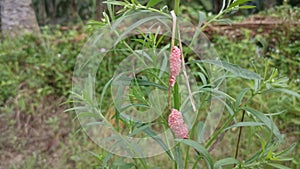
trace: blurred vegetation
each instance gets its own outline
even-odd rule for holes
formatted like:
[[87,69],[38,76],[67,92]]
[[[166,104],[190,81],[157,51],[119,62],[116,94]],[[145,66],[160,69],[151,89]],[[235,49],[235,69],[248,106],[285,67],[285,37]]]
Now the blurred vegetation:
[[1,78],[0,101],[0,105],[3,105],[9,98],[14,97],[22,90],[33,90],[36,95],[43,96],[51,94],[62,95],[66,96],[71,88],[72,72],[76,59],[78,53],[83,42],[81,36],[81,32],[74,30],[62,30],[58,27],[53,27],[51,28],[46,26],[42,28],[43,33],[41,37],[30,35],[13,39],[9,39],[3,40],[0,46],[0,63],[1,69],[0,74]]
[[[102,6],[98,10],[105,11],[105,4],[101,3],[104,0],[32,0],[34,8],[36,13],[37,19],[40,25],[53,24],[61,24],[65,25],[73,23],[80,23],[92,19],[97,19],[97,10],[97,6]],[[198,1],[186,0],[182,0],[180,5],[185,6],[183,9],[187,9],[189,12],[198,11],[218,13],[222,5],[222,1],[218,0],[202,0]],[[282,0],[268,0],[264,1],[260,0],[253,0],[248,2],[247,1],[247,5],[253,5],[257,8],[247,10],[243,10],[241,14],[246,15],[252,14],[279,5],[288,4],[292,6],[300,6],[300,0],[290,0],[286,1]],[[167,9],[173,9],[173,1],[169,0],[165,0],[163,1],[159,1],[156,7],[158,8],[162,8],[166,5]],[[147,0],[140,0],[139,2],[142,4],[147,4]],[[195,17],[199,14],[194,15],[191,13],[190,15]]]

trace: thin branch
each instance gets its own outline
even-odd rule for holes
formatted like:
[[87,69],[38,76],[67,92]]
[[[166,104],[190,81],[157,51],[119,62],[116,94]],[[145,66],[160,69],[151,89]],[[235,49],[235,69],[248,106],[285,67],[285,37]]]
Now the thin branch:
[[178,24],[178,35],[179,47],[181,51],[182,61],[182,68],[185,79],[186,85],[188,90],[189,98],[191,102],[192,107],[194,112],[196,113],[197,111],[194,101],[191,90],[189,82],[189,80],[186,70],[184,58],[183,52],[181,39],[180,35],[180,31],[179,26]]
[[[236,146],[235,159],[237,159],[239,150],[240,138],[241,140],[242,127],[240,127],[238,138],[238,141]],[[244,109],[243,112],[241,122],[243,122],[244,121],[245,111]]]
[[171,53],[175,44],[176,29],[176,24],[177,18],[175,13],[172,9],[171,14],[173,22],[172,32],[171,47]]

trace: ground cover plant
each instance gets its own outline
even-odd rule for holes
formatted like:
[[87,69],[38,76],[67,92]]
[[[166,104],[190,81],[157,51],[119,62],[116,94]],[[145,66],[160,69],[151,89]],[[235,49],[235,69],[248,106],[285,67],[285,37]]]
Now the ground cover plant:
[[[212,43],[222,61],[234,64],[229,66],[224,62],[222,71],[228,72],[226,80],[226,101],[227,105],[221,125],[216,131],[210,142],[194,143],[202,139],[197,136],[205,119],[211,97],[210,88],[202,88],[205,94],[201,98],[205,104],[199,109],[200,114],[198,126],[194,133],[190,132],[190,139],[177,140],[181,144],[176,144],[175,149],[171,149],[172,153],[141,159],[132,159],[113,155],[97,146],[81,131],[77,131],[80,127],[77,121],[72,121],[74,114],[64,113],[73,104],[62,104],[68,100],[76,57],[89,33],[79,28],[54,27],[50,29],[45,26],[42,41],[40,37],[28,36],[13,41],[3,40],[1,44],[1,112],[0,168],[98,168],[102,166],[109,168],[142,168],[144,162],[148,168],[158,167],[162,168],[189,167],[195,164],[205,168],[211,166],[218,167],[224,164],[231,164],[223,167],[232,168],[235,162],[237,167],[252,168],[266,168],[283,167],[297,168],[299,163],[299,146],[295,144],[299,139],[299,82],[299,39],[299,29],[287,29],[283,31],[265,35],[249,36],[247,29],[243,33],[244,37],[238,40],[217,35],[211,39]],[[116,49],[127,49],[119,52],[121,57],[111,57],[107,60],[103,60],[97,71],[97,78],[103,78],[96,86],[96,94],[100,96],[106,83],[118,67],[113,63],[119,63],[129,54],[128,49],[138,49],[142,46],[152,48],[160,37],[154,35],[134,37],[125,40],[129,46],[122,42]],[[130,133],[139,134],[144,137],[148,136],[144,131],[145,125],[138,125],[116,115],[116,111],[110,103],[102,112],[114,127],[120,129],[122,133]],[[211,83],[206,77],[207,63],[192,63],[195,59],[184,44],[183,48],[187,68],[196,72],[196,81],[200,86]],[[146,86],[140,84],[146,81],[132,81],[131,100],[140,104],[145,99],[137,97],[141,94],[145,95]],[[248,80],[243,73],[237,73],[231,70],[241,69],[253,72],[262,77],[255,86],[254,80]],[[239,130],[239,125],[244,126],[241,133],[238,157],[234,160]],[[150,83],[156,80],[151,71],[145,71],[140,77],[147,77]],[[276,14],[283,18],[291,9],[286,7],[287,11],[280,9],[271,15]],[[160,45],[170,45],[170,37],[162,37]],[[169,127],[167,122],[169,113],[166,108],[163,119],[165,127]],[[169,83],[169,75],[164,75],[162,81],[161,86]],[[235,115],[236,121],[229,123],[231,117],[230,110]],[[53,140],[58,141],[59,145],[47,147]],[[109,95],[102,101],[109,104]],[[282,134],[285,142],[278,144]],[[275,123],[280,133],[279,135],[274,129]],[[245,109],[244,122],[240,122]],[[245,103],[239,108],[239,102]],[[235,65],[239,65],[239,69],[235,69]],[[44,133],[43,137],[36,133]],[[153,128],[156,132],[161,129]],[[294,36],[285,36],[290,33]]]

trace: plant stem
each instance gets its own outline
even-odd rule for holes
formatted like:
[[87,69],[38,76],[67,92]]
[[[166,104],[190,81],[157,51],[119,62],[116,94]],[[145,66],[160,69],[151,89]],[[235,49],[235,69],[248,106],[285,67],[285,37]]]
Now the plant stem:
[[218,137],[220,133],[221,134],[224,130],[224,129],[228,127],[231,123],[234,117],[234,115],[233,115],[231,116],[230,116],[226,123],[221,127],[221,129],[216,132],[208,142],[205,147],[205,148],[209,148]]
[[207,22],[201,27],[201,31],[202,31],[212,22],[218,18],[223,15],[225,7],[225,0],[223,0],[223,4],[221,9],[218,14]]
[[171,91],[172,89],[170,84],[169,83],[168,92],[168,109],[170,113],[171,111]]
[[177,19],[176,15],[174,11],[171,11],[172,21],[173,23],[172,28],[172,32],[171,47],[171,53],[175,44],[176,29],[176,23]]
[[182,66],[183,72],[185,79],[186,85],[188,90],[189,98],[191,102],[191,103],[194,113],[198,112],[197,111],[194,101],[191,90],[189,82],[189,80],[186,70],[184,58],[182,46],[180,34],[179,25],[178,26],[178,35],[179,47],[181,51],[182,61]]
[[[176,29],[176,16],[174,12],[175,11],[171,11],[171,15],[173,20],[172,35],[171,40],[171,50],[170,52],[171,54],[174,47],[175,43]],[[171,89],[172,91],[171,83],[169,83],[168,90],[168,109],[170,113],[171,111]],[[168,79],[171,79],[171,75],[170,73],[170,78]]]
[[186,155],[184,167],[186,169],[188,169],[188,162],[189,154],[190,146],[188,146],[186,151]]
[[175,0],[174,5],[174,10],[177,15],[179,14],[179,10],[180,0]]
[[150,8],[142,5],[138,5],[133,7],[136,7],[136,9],[141,9],[148,10],[152,12],[159,13],[167,17],[170,17],[170,15],[166,13],[161,11],[154,8]]
[[198,161],[203,157],[199,155],[201,154],[197,152],[198,154],[198,156],[192,168],[192,169],[196,169],[196,167],[198,163]]
[[[237,145],[236,146],[235,159],[237,159],[239,150],[239,146],[242,132],[242,127],[241,125],[239,132]],[[243,112],[241,122],[245,121],[244,120],[245,110],[243,110]],[[235,165],[234,166],[235,168]]]

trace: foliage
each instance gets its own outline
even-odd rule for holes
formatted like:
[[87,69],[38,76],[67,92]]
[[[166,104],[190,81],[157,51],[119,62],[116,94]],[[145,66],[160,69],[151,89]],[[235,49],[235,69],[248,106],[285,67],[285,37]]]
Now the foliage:
[[26,93],[30,91],[40,96],[46,96],[51,94],[68,96],[68,93],[71,88],[71,80],[73,67],[75,63],[75,58],[79,51],[81,45],[80,41],[82,40],[79,33],[73,30],[69,31],[58,31],[59,27],[55,28],[57,30],[53,32],[51,27],[44,27],[42,37],[32,35],[28,35],[18,38],[12,40],[8,39],[3,40],[0,47],[1,51],[0,58],[1,73],[0,104],[3,105],[12,98],[26,90]]
[[[225,167],[242,168],[264,168],[267,166],[278,168],[289,168],[284,166],[293,159],[287,152],[291,152],[295,147],[295,143],[284,150],[277,149],[283,142],[284,138],[274,120],[276,114],[283,114],[276,112],[279,110],[272,108],[275,100],[268,100],[268,107],[262,108],[264,104],[261,99],[269,97],[269,93],[274,98],[278,94],[285,93],[279,97],[286,97],[286,93],[293,101],[293,107],[297,107],[296,103],[300,96],[297,88],[288,89],[288,79],[283,76],[288,72],[282,70],[282,74],[278,74],[278,70],[270,67],[277,66],[281,72],[281,63],[273,64],[276,59],[273,52],[267,53],[261,53],[262,56],[254,57],[256,47],[252,40],[245,38],[245,44],[238,43],[233,46],[229,40],[227,45],[222,39],[218,39],[220,44],[225,46],[225,48],[231,47],[234,52],[230,53],[224,49],[222,54],[228,61],[233,60],[234,64],[212,60],[198,60],[189,55],[189,49],[184,45],[185,56],[189,56],[188,63],[194,74],[201,74],[202,85],[198,91],[208,95],[206,99],[203,94],[201,99],[204,103],[198,106],[198,111],[196,115],[197,120],[202,111],[208,110],[205,104],[209,102],[212,97],[212,91],[220,93],[222,97],[226,98],[226,102],[223,102],[226,108],[226,114],[223,121],[207,142],[200,142],[202,129],[203,121],[198,121],[192,128],[189,139],[179,140],[174,140],[178,142],[174,149],[169,150],[168,144],[161,141],[157,142],[166,150],[166,160],[170,158],[175,168],[200,168],[205,165],[208,168],[220,168]],[[107,125],[117,132],[121,131],[130,135],[146,134],[155,139],[155,130],[151,127],[158,123],[162,126],[161,129],[167,128],[166,113],[159,117],[159,121],[142,123],[131,120],[122,114],[117,107],[112,118],[116,124],[111,124],[110,119],[106,118],[107,114],[107,109],[103,108],[103,99],[113,78],[103,88],[99,102],[100,108],[93,103],[93,92],[90,91],[93,81],[91,77],[83,91],[77,90],[74,94],[74,102],[81,106],[76,106],[69,110],[84,110],[83,113],[78,112],[78,118],[85,117],[91,117],[102,120],[101,124]],[[136,82],[130,94],[133,101],[129,106],[143,106],[147,108],[151,106],[148,94],[147,89],[160,87],[162,89],[166,88],[167,80],[161,79],[165,83],[159,84],[159,79],[155,71],[148,77],[144,77],[143,84],[137,76],[132,80]],[[163,8],[157,9],[153,7],[158,1],[151,1],[145,6],[136,1],[129,2],[115,1],[107,1],[107,6],[123,6],[116,17],[113,12],[109,12],[105,20],[106,24],[110,25],[112,21],[116,21],[121,20],[130,14],[139,11],[149,11],[171,17],[168,11]],[[147,49],[156,48],[155,44],[157,35],[153,35],[137,37],[129,37],[123,41],[123,34],[121,34],[114,46],[114,51],[127,51],[135,53],[138,48],[139,43],[143,43],[143,47]],[[223,93],[210,81],[205,84],[203,79],[208,78],[208,73],[204,68],[206,64],[221,67],[225,72],[230,88],[227,93]],[[237,145],[234,157],[234,147],[231,147],[228,157],[221,156],[213,157],[210,151],[213,151],[228,131],[229,130],[238,128],[239,132],[237,143],[230,139],[230,142]],[[117,157],[118,161],[112,160],[113,155],[108,155],[106,159],[100,160],[102,167],[113,166],[117,163],[119,167],[131,168],[135,166],[137,168],[160,167],[148,162],[146,158],[131,159],[134,161],[128,162]],[[253,6],[242,5],[248,0],[238,0],[231,2],[223,1],[222,10],[210,20],[199,26],[197,32],[202,30],[210,23],[216,20],[225,14],[240,9],[249,9]],[[176,95],[179,95],[177,86],[172,93],[174,95],[173,106],[177,107],[181,102]],[[238,155],[240,138],[244,144],[248,145],[245,153]],[[122,147],[129,152],[139,152],[139,150],[129,145]],[[148,18],[133,23],[130,28],[135,28]],[[242,48],[247,51],[255,49],[252,52],[253,56],[249,56],[240,49]],[[96,28],[104,27],[102,23],[92,22]],[[288,51],[292,53],[291,60],[295,59],[294,53],[298,54],[298,51]],[[242,128],[251,134],[242,136]],[[160,48],[168,48],[167,44],[162,43]],[[271,59],[267,60],[262,57],[268,57],[270,53]],[[135,41],[136,43],[127,44],[127,41]],[[298,63],[293,61],[293,66],[297,67]],[[175,12],[179,13],[178,7],[175,6]],[[105,139],[115,139],[114,135]],[[127,54],[118,54],[119,57]],[[242,117],[241,123],[237,121]],[[284,64],[282,69],[287,68]],[[193,148],[195,152],[189,151]],[[261,38],[257,37],[260,43]],[[237,87],[236,82],[240,83]],[[292,42],[284,41],[290,44]],[[155,79],[153,82],[149,79]],[[143,86],[147,86],[145,90]],[[124,138],[117,138],[121,140]],[[241,68],[245,67],[249,69]]]
[[[299,139],[299,78],[299,29],[292,30],[288,28],[281,32],[274,32],[266,36],[257,35],[254,39],[245,31],[245,38],[241,40],[235,40],[224,37],[214,37],[213,42],[223,62],[222,69],[228,73],[226,100],[227,109],[220,127],[209,141],[205,143],[200,143],[200,136],[203,119],[200,119],[194,132],[195,137],[185,140],[176,140],[179,144],[173,149],[157,157],[141,159],[131,159],[115,156],[107,152],[94,150],[84,159],[78,152],[86,151],[87,147],[80,147],[76,136],[69,141],[77,144],[65,148],[72,152],[65,153],[67,163],[75,163],[71,168],[108,168],[148,168],[160,167],[165,168],[177,168],[193,166],[197,167],[224,168],[233,168],[233,164],[238,168],[283,168],[287,167],[296,168],[299,163],[299,145],[291,143],[298,140],[289,140],[290,135]],[[44,27],[42,37],[38,37],[30,35],[11,40],[3,40],[0,46],[0,99],[1,111],[5,113],[13,113],[15,109],[19,109],[22,113],[35,115],[39,112],[38,105],[47,103],[40,102],[40,98],[51,95],[68,97],[71,86],[74,65],[85,36],[80,28],[52,27]],[[103,61],[99,67],[97,78],[102,80],[96,85],[96,92],[99,97],[103,96],[103,105],[114,106],[109,103],[109,95],[101,94],[110,89],[109,79],[111,74],[118,69],[116,65],[133,49],[145,46],[149,49],[168,45],[168,39],[152,34],[147,36],[130,37],[116,45],[115,49],[126,49],[122,51],[110,51],[108,59]],[[133,101],[144,102],[147,95],[148,86],[155,88],[159,87],[164,89],[168,79],[164,77],[161,81],[157,80],[155,72],[148,71],[143,74],[145,79],[133,81],[134,86],[131,91]],[[153,135],[146,125],[135,124],[114,112],[113,117],[104,117],[114,124],[115,128],[125,133]],[[221,63],[209,60],[203,61],[190,57],[187,64],[195,64],[190,68],[199,74],[198,83],[202,85],[205,96],[202,101],[208,101],[210,97],[210,89],[203,84],[209,85],[210,81],[206,79],[205,69],[201,69],[197,66],[206,64],[217,65]],[[92,22],[86,27],[89,33],[111,22],[112,18],[122,18],[123,12],[115,16],[106,17],[104,22]],[[149,9],[155,12],[162,12],[168,15],[168,11],[163,8],[157,10],[154,1],[147,8],[143,5],[127,3],[127,7],[131,10],[134,8]],[[234,158],[235,147],[237,138],[236,132],[240,127],[244,127],[241,142],[242,147],[238,157]],[[26,159],[22,168],[33,168],[39,159],[34,155]],[[286,18],[286,11],[273,13]],[[109,110],[99,109],[100,114],[107,115]],[[244,122],[238,122],[244,112],[246,112]],[[282,139],[287,139],[288,145],[282,145]],[[253,75],[254,80],[247,78],[249,74]],[[235,124],[231,124],[231,119],[235,119]],[[81,98],[83,103],[88,98]],[[164,142],[157,141],[164,147]],[[188,52],[188,48],[184,47],[184,51]],[[46,168],[52,168],[49,166],[42,166]],[[205,106],[199,108],[205,110]],[[165,121],[164,127],[168,127]]]
[[[32,0],[33,4],[39,24],[44,25],[49,23],[54,24],[63,24],[76,23],[89,20],[95,18],[96,12],[96,0],[57,0],[53,1],[41,0]],[[193,19],[198,19],[194,17],[197,16],[197,11],[201,10],[201,11],[218,13],[222,6],[221,1],[211,0],[205,0],[195,1],[185,0],[181,2],[181,10],[185,10]],[[142,0],[138,1],[135,1],[145,6],[150,7],[170,9],[174,9],[174,2],[166,0],[153,0],[151,1]],[[253,0],[246,3],[249,5],[253,5],[257,7],[254,9],[244,10],[243,13],[248,15],[258,11],[262,11],[269,5],[260,0]],[[291,0],[287,3],[294,6],[299,5],[299,0]],[[271,4],[278,5],[282,5],[282,0],[272,0]]]

